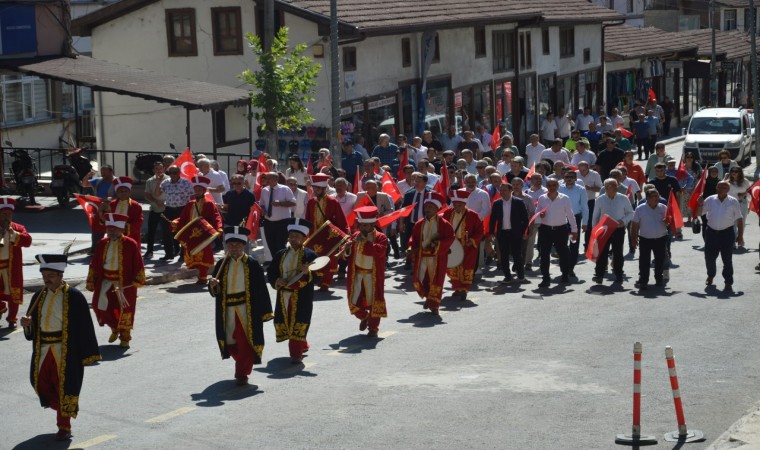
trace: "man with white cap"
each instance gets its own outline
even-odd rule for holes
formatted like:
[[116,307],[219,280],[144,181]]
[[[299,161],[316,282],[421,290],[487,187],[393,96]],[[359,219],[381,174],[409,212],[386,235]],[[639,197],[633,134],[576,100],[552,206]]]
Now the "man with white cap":
[[143,215],[142,206],[136,201],[130,198],[133,182],[132,178],[126,177],[118,177],[114,179],[114,187],[116,194],[116,198],[110,201],[110,212],[127,216],[128,218],[124,233],[135,241],[138,245],[138,250],[141,245],[141,230],[143,222]]
[[450,223],[453,229],[455,239],[461,244],[464,254],[461,264],[447,270],[450,281],[455,292],[453,296],[461,300],[465,300],[473,281],[474,274],[478,261],[479,246],[484,233],[483,222],[477,212],[466,207],[470,192],[465,189],[451,191],[452,207],[447,209],[443,214],[443,218]]
[[3,196],[0,200],[0,245],[0,283],[0,316],[8,310],[7,321],[10,328],[16,328],[17,313],[19,305],[23,304],[23,261],[21,247],[31,247],[32,239],[24,226],[12,221],[15,205],[15,199]]
[[[310,198],[307,204],[305,214],[305,219],[312,224],[311,234],[317,230],[327,221],[348,235],[350,231],[344,213],[338,200],[333,197],[326,195],[326,191],[328,184],[329,175],[323,174],[311,175],[311,186],[314,196]],[[333,275],[337,272],[338,268],[337,256],[333,255],[318,255],[321,256],[330,256],[330,263],[325,268],[315,274],[318,279],[319,291],[324,292],[328,291],[332,282]]]
[[347,284],[348,304],[350,313],[360,320],[360,332],[369,328],[368,337],[377,337],[381,318],[387,317],[386,303],[384,297],[385,267],[388,239],[383,233],[377,230],[375,225],[379,216],[378,208],[374,206],[366,206],[355,209],[359,229],[351,237],[349,243],[340,256],[348,260],[348,273]]
[[307,336],[311,320],[313,305],[314,281],[308,265],[318,257],[313,251],[303,246],[313,224],[305,220],[296,218],[287,219],[287,237],[289,246],[279,251],[274,257],[267,271],[267,280],[273,288],[277,290],[274,323],[277,343],[288,340],[291,361],[295,364],[302,362],[304,352],[308,351],[309,347]]
[[106,237],[99,242],[89,266],[86,289],[93,292],[92,308],[101,327],[106,325],[110,327],[111,333],[108,341],[112,344],[118,337],[122,348],[129,348],[136,309],[137,289],[145,285],[144,266],[139,247],[133,239],[124,234],[128,218],[124,215],[107,212],[104,216],[106,227]]
[[254,364],[260,364],[265,343],[264,339],[263,322],[273,319],[271,303],[268,290],[264,287],[266,283],[264,271],[255,259],[246,254],[245,250],[250,232],[247,228],[239,226],[227,226],[224,230],[224,240],[227,253],[226,257],[216,263],[209,285],[209,291],[216,299],[216,337],[223,360],[232,357],[235,361],[235,378],[238,385],[246,385]]
[[71,419],[77,417],[79,396],[83,379],[84,367],[102,359],[101,358],[97,341],[87,302],[83,294],[62,279],[67,263],[67,255],[36,255],[45,288],[33,295],[27,314],[20,319],[26,339],[33,341],[33,350],[31,362],[30,381],[44,408],[50,407],[56,411],[58,431],[55,436],[56,440],[62,441],[71,439]]
[[[193,220],[200,217],[204,220],[217,232],[223,232],[223,224],[221,216],[214,202],[206,200],[205,196],[209,181],[208,178],[201,176],[195,176],[191,181],[193,185],[194,196],[184,207],[177,222],[176,231],[181,229]],[[207,284],[208,271],[214,264],[214,258],[213,245],[208,244],[199,252],[194,255],[191,254],[191,249],[184,245],[184,262],[189,269],[198,269],[198,278],[196,283],[203,285]]]
[[446,199],[437,192],[430,192],[424,200],[424,216],[415,223],[409,242],[408,258],[412,258],[413,272],[413,284],[418,294],[425,300],[423,309],[430,309],[432,314],[438,315],[442,294],[442,287],[446,276],[449,249],[454,239],[454,231],[450,223],[438,215],[439,210],[446,204]]

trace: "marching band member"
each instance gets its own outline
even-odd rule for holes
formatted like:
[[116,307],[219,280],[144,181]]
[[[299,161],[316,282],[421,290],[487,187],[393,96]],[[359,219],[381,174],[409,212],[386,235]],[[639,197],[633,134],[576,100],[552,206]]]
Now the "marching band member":
[[30,381],[39,398],[41,406],[56,410],[58,431],[54,438],[59,441],[71,439],[71,419],[77,417],[79,396],[82,384],[85,366],[101,360],[97,341],[87,302],[83,294],[62,280],[68,257],[64,255],[37,255],[45,288],[33,295],[28,313],[21,319],[21,324],[24,328],[25,337],[33,342],[33,349],[30,372]]
[[137,288],[145,286],[145,274],[140,249],[135,241],[124,234],[128,217],[114,212],[104,214],[106,226],[106,237],[99,242],[90,264],[86,285],[86,289],[93,292],[92,307],[100,326],[108,325],[112,330],[108,342],[112,343],[119,337],[121,348],[129,348],[136,309]]
[[0,202],[0,245],[0,283],[0,316],[7,310],[7,321],[10,328],[16,328],[17,313],[19,305],[23,304],[23,263],[21,247],[31,247],[32,239],[25,227],[12,221],[16,201],[8,197],[1,197]]
[[266,283],[264,272],[259,263],[245,252],[250,230],[239,226],[229,226],[224,229],[224,239],[227,256],[215,264],[213,277],[209,283],[209,291],[216,300],[216,335],[222,358],[227,359],[231,356],[235,361],[235,377],[238,385],[246,385],[254,364],[260,364],[264,347],[263,323],[273,318],[271,303],[268,290],[264,287]]
[[450,223],[437,214],[446,203],[446,199],[437,192],[430,192],[424,200],[424,216],[415,223],[409,243],[410,250],[408,255],[413,261],[413,281],[416,291],[425,301],[422,309],[430,309],[432,314],[438,315],[442,294],[442,289],[447,269],[448,251],[454,239],[454,231]]
[[[197,217],[201,217],[215,230],[223,233],[223,224],[221,216],[214,202],[210,202],[205,199],[205,195],[209,182],[208,178],[201,176],[196,176],[192,178],[194,198],[187,203],[181,213],[179,218],[176,223],[176,231],[180,229]],[[207,284],[208,269],[214,266],[214,258],[213,245],[208,245],[200,252],[195,255],[191,255],[188,246],[184,245],[184,259],[185,263],[188,268],[198,270],[198,278],[196,283],[203,285]]]
[[313,279],[308,266],[317,256],[313,251],[302,246],[313,224],[302,219],[292,218],[288,222],[287,229],[289,246],[275,254],[272,262],[267,269],[267,280],[277,292],[274,322],[277,343],[288,340],[290,357],[293,363],[301,363],[304,354],[309,348],[307,337],[312,315],[314,287]]
[[[329,175],[323,174],[311,175],[311,186],[314,196],[307,202],[305,220],[313,224],[312,233],[320,228],[328,220],[336,227],[347,234],[350,232],[343,211],[339,202],[333,197],[326,195],[326,191],[328,184]],[[338,267],[337,258],[332,255],[320,255],[323,256],[330,256],[330,263],[321,271],[314,274],[319,278],[319,291],[324,292],[328,291],[332,282],[333,275],[338,271]]]
[[466,206],[470,192],[465,189],[459,189],[451,192],[452,207],[443,212],[443,218],[452,225],[455,239],[461,244],[464,251],[464,257],[461,264],[453,268],[449,268],[447,272],[454,290],[454,296],[461,300],[465,300],[473,281],[474,273],[478,260],[478,249],[484,232],[483,223],[478,214]]
[[360,320],[360,332],[369,328],[368,337],[377,337],[381,318],[387,317],[386,304],[384,297],[385,268],[388,239],[384,234],[376,229],[375,224],[379,216],[378,207],[370,206],[356,208],[358,226],[359,230],[352,235],[341,256],[348,259],[348,273],[347,286],[348,304],[350,312]]
[[141,231],[143,220],[143,215],[142,206],[136,201],[130,198],[133,182],[132,178],[126,177],[118,177],[114,179],[114,187],[116,194],[116,198],[111,200],[109,211],[115,213],[127,216],[128,218],[126,227],[124,234],[133,239],[138,245],[139,250],[141,247]]

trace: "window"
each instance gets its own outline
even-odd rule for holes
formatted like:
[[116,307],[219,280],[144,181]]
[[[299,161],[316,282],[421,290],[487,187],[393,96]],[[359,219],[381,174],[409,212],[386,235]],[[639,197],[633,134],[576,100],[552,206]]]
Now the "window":
[[528,69],[532,67],[532,51],[531,38],[531,34],[529,31],[519,33],[519,59],[520,63],[519,66],[521,70]]
[[549,29],[544,27],[541,31],[542,41],[542,52],[545,56],[550,54],[550,40]]
[[735,30],[737,27],[737,9],[725,9],[724,12],[724,24],[723,31]]
[[343,47],[343,72],[354,71],[357,69],[357,60],[356,47]]
[[226,120],[225,109],[213,111],[215,122],[214,124],[216,132],[216,143],[226,143]]
[[629,14],[634,12],[634,0],[627,0],[626,5],[626,12],[629,13]]
[[50,91],[48,82],[37,77],[18,75],[1,75],[0,84],[3,103],[3,122],[7,125],[19,124],[44,120],[52,118],[50,107]]
[[438,33],[436,33],[435,38],[435,46],[434,53],[431,63],[436,63],[440,62],[440,42]]
[[402,67],[410,67],[412,63],[411,50],[411,43],[410,38],[402,38],[401,44],[402,48]]
[[608,8],[614,10],[615,8],[615,0],[608,0]]
[[166,9],[166,22],[168,42],[168,52],[169,56],[197,56],[196,30],[195,13],[194,9],[189,8],[185,9]]
[[85,111],[94,109],[93,93],[91,88],[83,86],[76,86],[63,83],[60,84],[61,100],[60,109],[57,105],[55,110],[59,110],[65,115],[73,115],[75,106],[74,93],[76,92],[78,96],[78,108],[80,113]]
[[560,29],[560,58],[570,57],[574,56],[575,45],[574,40],[574,27],[564,27]]
[[474,30],[475,48],[475,57],[477,58],[486,56],[486,32],[485,27],[481,26],[477,26]]
[[583,63],[586,64],[590,63],[591,59],[590,54],[590,49],[588,48],[584,48],[583,53]]
[[214,55],[238,55],[243,54],[242,32],[241,25],[241,11],[240,7],[223,7],[218,8],[211,8]]
[[493,69],[494,73],[502,72],[514,69],[515,65],[514,56],[515,52],[514,45],[514,31],[494,31],[492,35],[493,41]]

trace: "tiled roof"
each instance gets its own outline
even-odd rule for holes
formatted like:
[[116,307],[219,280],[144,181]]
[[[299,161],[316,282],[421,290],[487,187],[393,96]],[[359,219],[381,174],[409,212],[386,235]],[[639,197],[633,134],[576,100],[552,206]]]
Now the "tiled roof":
[[[737,31],[716,31],[716,51],[719,55],[724,53],[727,60],[746,57],[751,54],[749,39],[743,32]],[[708,57],[711,55],[712,29],[701,29],[699,30],[690,30],[672,33],[679,38],[685,38],[699,46],[698,55],[704,57]]]
[[18,72],[26,73],[81,86],[88,86],[97,91],[112,92],[123,95],[127,95],[188,108],[205,110],[220,109],[230,105],[242,106],[249,102],[249,91],[205,82],[194,81],[133,68],[84,56],[79,56],[75,58],[63,57],[33,61],[27,60],[0,60],[0,67]]
[[[728,7],[735,8],[748,8],[749,6],[749,1],[747,0],[717,0],[716,4]],[[707,6],[704,7],[707,8]]]
[[604,48],[606,61],[612,61],[636,58],[659,57],[677,53],[691,53],[691,56],[696,56],[698,45],[685,39],[676,37],[671,33],[653,27],[637,28],[625,25],[611,26],[605,29],[605,35]]

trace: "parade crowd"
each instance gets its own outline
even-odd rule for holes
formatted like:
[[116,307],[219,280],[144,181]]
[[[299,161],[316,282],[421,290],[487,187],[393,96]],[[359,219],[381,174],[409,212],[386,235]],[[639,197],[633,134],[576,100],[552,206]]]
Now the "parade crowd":
[[[246,385],[253,366],[263,361],[264,322],[273,321],[277,343],[287,341],[292,363],[300,363],[307,351],[314,295],[333,289],[333,279],[346,279],[346,306],[369,338],[377,338],[381,320],[388,315],[384,293],[386,269],[407,275],[429,314],[438,315],[444,293],[449,290],[454,301],[465,301],[487,265],[498,264],[506,291],[537,280],[539,288],[579,281],[574,268],[581,259],[594,263],[594,283],[603,284],[611,271],[611,283],[626,283],[624,265],[639,251],[637,289],[665,289],[671,264],[670,247],[681,239],[682,227],[692,227],[703,235],[707,285],[715,284],[717,256],[721,256],[724,291],[734,292],[732,256],[736,246],[743,246],[744,225],[755,190],[726,151],[716,165],[701,168],[690,153],[677,162],[648,133],[661,133],[662,123],[637,127],[658,111],[650,102],[630,131],[623,129],[617,113],[591,120],[589,110],[575,118],[548,113],[540,131],[520,150],[502,125],[491,135],[481,127],[458,135],[453,127],[437,138],[429,130],[417,137],[379,135],[378,144],[371,152],[350,140],[342,141],[341,168],[336,168],[327,149],[306,165],[296,154],[291,156],[284,171],[265,154],[255,159],[238,161],[231,177],[203,155],[195,155],[192,177],[170,155],[154,165],[154,175],[145,184],[145,198],[150,205],[142,255],[143,207],[132,198],[133,181],[104,166],[87,183],[101,201],[91,216],[92,256],[86,286],[98,325],[110,329],[109,342],[130,349],[139,288],[145,285],[144,260],[152,260],[159,240],[165,254],[159,259],[169,265],[180,255],[186,266],[198,270],[197,284],[206,285],[216,301],[216,338],[222,358],[233,358],[237,384]],[[67,255],[37,255],[45,288],[34,295],[20,323],[33,346],[30,379],[42,405],[56,410],[59,441],[71,438],[71,418],[76,417],[84,367],[101,358],[85,295],[64,281]],[[0,312],[14,328],[23,296],[21,247],[31,247],[32,238],[21,224],[13,222],[14,200],[0,198]],[[251,253],[260,238],[263,245],[263,265]],[[633,161],[636,154],[647,159],[643,167]],[[273,307],[266,283],[276,292]]]

